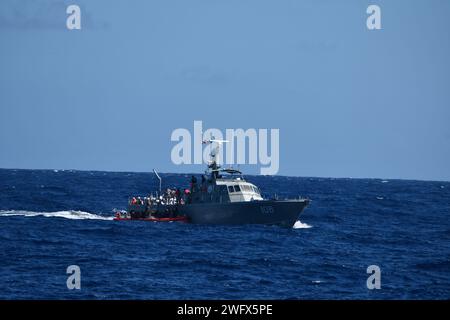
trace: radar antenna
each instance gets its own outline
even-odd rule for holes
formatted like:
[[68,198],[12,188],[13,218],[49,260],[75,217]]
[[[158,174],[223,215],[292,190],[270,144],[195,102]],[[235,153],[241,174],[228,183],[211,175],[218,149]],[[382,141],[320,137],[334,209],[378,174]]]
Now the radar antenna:
[[215,139],[211,134],[211,138],[206,140],[202,140],[202,144],[209,144],[216,143],[217,145],[213,148],[212,149],[210,153],[210,159],[208,162],[208,167],[212,172],[214,178],[217,178],[220,166],[218,163],[218,157],[220,150],[221,145],[224,143],[230,142],[226,140]]

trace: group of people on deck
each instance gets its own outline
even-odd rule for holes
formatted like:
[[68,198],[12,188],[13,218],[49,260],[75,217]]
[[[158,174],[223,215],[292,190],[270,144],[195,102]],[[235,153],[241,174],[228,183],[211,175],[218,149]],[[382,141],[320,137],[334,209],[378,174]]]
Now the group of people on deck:
[[207,190],[207,180],[205,176],[206,175],[202,175],[201,179],[201,183],[202,184],[198,185],[197,180],[198,179],[194,176],[191,177],[190,191],[193,193],[196,192],[206,192]]
[[179,188],[173,189],[168,188],[168,189],[164,191],[161,195],[154,197],[156,196],[142,197],[144,198],[138,197],[132,197],[130,200],[130,205],[142,206],[144,205],[150,207],[155,204],[170,205],[185,204],[188,200],[190,193],[189,189],[184,190],[183,195]]
[[175,205],[179,204],[183,205],[186,203],[191,203],[192,199],[192,193],[201,192],[206,192],[206,179],[204,175],[202,175],[201,182],[200,186],[197,183],[197,179],[194,175],[191,178],[190,188],[182,191],[178,188],[169,188],[165,190],[162,194],[158,196],[140,197],[132,197],[130,200],[130,205],[142,206],[144,205],[150,207],[155,204],[170,205]]
[[134,197],[130,200],[130,204],[135,205],[140,205],[149,204],[151,203],[151,199],[148,197],[144,197],[143,199],[140,197]]

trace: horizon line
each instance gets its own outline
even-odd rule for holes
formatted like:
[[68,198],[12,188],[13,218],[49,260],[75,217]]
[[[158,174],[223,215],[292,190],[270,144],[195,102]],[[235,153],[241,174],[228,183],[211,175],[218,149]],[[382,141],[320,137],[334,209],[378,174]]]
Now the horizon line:
[[[278,174],[274,175],[248,174],[242,174],[245,176],[273,177],[281,177],[304,178],[310,178],[333,179],[347,179],[370,180],[397,180],[410,181],[433,182],[442,182],[449,183],[450,180],[434,180],[428,179],[406,178],[370,177],[354,177],[346,176],[348,177],[340,176],[342,177],[320,176],[306,176]],[[70,171],[93,172],[99,172],[122,173],[154,173],[151,171],[136,171],[118,170],[80,169],[72,169],[50,168],[10,168],[0,167],[0,170],[25,170],[30,171],[34,170],[39,171]],[[195,175],[202,174],[204,173],[182,172],[159,172],[157,173],[166,174]]]

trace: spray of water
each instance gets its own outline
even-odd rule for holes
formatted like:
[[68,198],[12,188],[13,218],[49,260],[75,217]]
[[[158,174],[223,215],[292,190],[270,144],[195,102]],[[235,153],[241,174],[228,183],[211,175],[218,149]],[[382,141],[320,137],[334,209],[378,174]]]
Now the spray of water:
[[112,220],[112,217],[107,217],[87,212],[72,210],[67,211],[47,212],[38,212],[18,210],[0,210],[0,217],[20,216],[31,217],[41,216],[46,217],[56,217],[70,219],[80,220],[84,219],[99,220]]

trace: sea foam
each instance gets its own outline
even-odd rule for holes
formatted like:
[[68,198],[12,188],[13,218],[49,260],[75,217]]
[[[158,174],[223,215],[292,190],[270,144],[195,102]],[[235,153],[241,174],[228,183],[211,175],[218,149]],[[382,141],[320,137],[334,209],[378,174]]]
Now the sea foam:
[[293,226],[294,229],[298,229],[311,228],[312,226],[305,223],[303,223],[299,220],[297,220]]
[[47,212],[38,212],[18,210],[0,210],[0,217],[18,216],[33,217],[39,216],[48,217],[56,217],[70,219],[80,220],[84,219],[99,220],[112,220],[114,217],[107,217],[87,212],[72,210],[65,211]]

